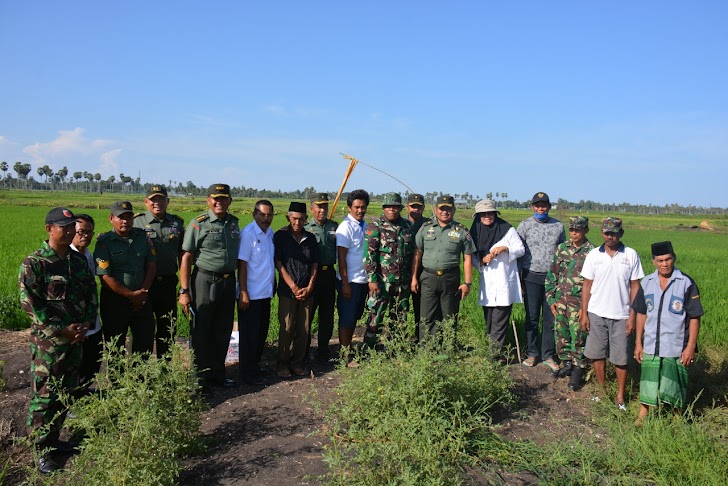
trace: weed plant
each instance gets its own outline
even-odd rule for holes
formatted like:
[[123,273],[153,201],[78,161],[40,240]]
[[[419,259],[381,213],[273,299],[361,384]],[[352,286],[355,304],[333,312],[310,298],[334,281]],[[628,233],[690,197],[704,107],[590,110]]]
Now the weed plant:
[[425,346],[413,346],[405,336],[397,334],[383,340],[384,351],[366,350],[357,356],[358,368],[348,369],[343,360],[341,372],[347,374],[338,390],[339,400],[330,407],[327,415],[331,425],[331,443],[323,456],[332,471],[328,478],[333,484],[459,484],[463,468],[476,460],[473,454],[476,444],[485,440],[490,423],[489,412],[496,405],[512,401],[510,377],[506,369],[492,360],[487,346],[465,347],[456,345],[451,322],[441,340],[431,338]]
[[152,358],[145,360],[138,354],[127,354],[115,349],[104,350],[104,359],[108,364],[97,376],[98,391],[71,402],[70,409],[71,417],[65,422],[68,427],[86,434],[80,453],[69,470],[58,475],[59,484],[150,485],[173,484],[180,471],[178,457],[201,446],[198,437],[202,404],[194,397],[198,387],[194,370],[190,369],[188,351],[173,343],[168,360]]

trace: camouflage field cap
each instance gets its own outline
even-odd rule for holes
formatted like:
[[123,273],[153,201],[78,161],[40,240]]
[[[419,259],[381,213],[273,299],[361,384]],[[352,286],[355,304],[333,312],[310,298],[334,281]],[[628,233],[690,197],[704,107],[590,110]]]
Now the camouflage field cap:
[[45,221],[46,224],[53,224],[61,226],[66,226],[75,223],[76,219],[73,213],[68,209],[64,207],[56,207],[48,212]]
[[383,207],[388,206],[402,206],[402,200],[400,194],[396,193],[389,193],[384,196],[382,205]]
[[208,196],[213,198],[220,197],[230,197],[230,189],[229,185],[225,184],[212,184],[208,189]]
[[162,185],[151,185],[147,191],[146,199],[147,198],[151,198],[155,196],[159,196],[168,197],[168,194],[166,188]]
[[584,229],[588,228],[588,224],[589,222],[588,217],[580,216],[573,216],[569,218],[569,229]]
[[451,196],[444,195],[446,196],[441,196],[437,198],[436,203],[436,205],[438,208],[446,206],[454,207],[454,198]]
[[313,204],[321,205],[325,204],[329,204],[329,198],[327,193],[322,192],[320,193],[316,193],[311,196],[310,201]]
[[120,216],[126,213],[133,213],[133,209],[132,204],[128,201],[115,201],[110,207],[111,214],[115,216]]
[[622,220],[619,218],[612,217],[608,217],[603,219],[602,226],[602,233],[619,233],[622,229]]
[[424,196],[421,194],[412,193],[408,195],[407,200],[407,204],[412,205],[419,205],[423,206],[425,205],[424,200]]

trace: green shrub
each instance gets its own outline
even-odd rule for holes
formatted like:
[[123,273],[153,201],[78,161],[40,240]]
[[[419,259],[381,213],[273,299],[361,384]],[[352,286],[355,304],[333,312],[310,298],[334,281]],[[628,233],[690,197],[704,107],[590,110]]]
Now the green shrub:
[[28,328],[30,325],[30,320],[27,315],[23,310],[20,305],[18,294],[8,294],[0,295],[0,329],[15,330]]
[[323,455],[331,470],[328,480],[338,484],[457,484],[464,465],[475,463],[473,453],[488,431],[489,411],[494,405],[511,402],[510,378],[506,369],[492,361],[486,345],[464,350],[453,344],[452,335],[444,337],[442,345],[433,339],[427,346],[412,348],[408,341],[399,335],[383,341],[386,352],[368,351],[359,357],[360,367],[355,369],[341,369],[345,376],[338,390],[339,400],[327,410],[331,430],[331,444]]
[[126,355],[117,350],[105,350],[104,359],[109,365],[97,375],[98,392],[79,399],[71,404],[70,411],[73,417],[66,421],[68,428],[85,431],[87,435],[80,454],[69,471],[62,473],[61,484],[101,484],[116,485],[173,484],[180,471],[179,456],[199,446],[198,437],[202,405],[195,397],[197,387],[196,374],[189,367],[190,358],[187,351],[173,343],[169,360],[150,358],[145,361],[138,354]]

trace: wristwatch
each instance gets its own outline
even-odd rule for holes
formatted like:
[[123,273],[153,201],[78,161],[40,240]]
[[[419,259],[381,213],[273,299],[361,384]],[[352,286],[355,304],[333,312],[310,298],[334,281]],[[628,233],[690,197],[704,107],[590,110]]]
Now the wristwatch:
[[464,283],[468,288],[472,287],[472,282],[466,282]]
[[184,288],[180,288],[179,291],[179,295],[187,294],[189,293],[189,289]]

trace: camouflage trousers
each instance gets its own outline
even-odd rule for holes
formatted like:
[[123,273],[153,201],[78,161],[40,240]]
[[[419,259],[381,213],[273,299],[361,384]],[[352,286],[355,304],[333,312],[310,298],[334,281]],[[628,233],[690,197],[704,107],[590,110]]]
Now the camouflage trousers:
[[381,331],[381,327],[386,314],[388,313],[390,323],[406,323],[409,304],[410,289],[407,285],[396,283],[380,283],[378,292],[373,295],[369,295],[366,304],[369,314],[364,341],[367,345],[374,346],[377,341],[377,336]]
[[75,392],[79,384],[79,371],[82,355],[82,345],[55,344],[50,341],[30,344],[31,356],[31,396],[27,429],[29,435],[33,433],[37,434],[34,440],[36,444],[41,445],[47,440],[51,441],[56,439],[65,419],[65,410],[59,398],[59,392],[63,391],[69,393]]
[[570,300],[561,300],[555,304],[557,312],[554,321],[554,333],[556,353],[562,362],[571,361],[581,367],[585,367],[584,349],[587,333],[582,330],[579,322],[578,313],[581,307],[579,300]]

